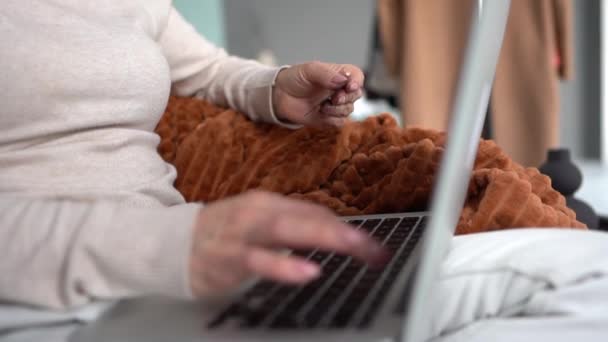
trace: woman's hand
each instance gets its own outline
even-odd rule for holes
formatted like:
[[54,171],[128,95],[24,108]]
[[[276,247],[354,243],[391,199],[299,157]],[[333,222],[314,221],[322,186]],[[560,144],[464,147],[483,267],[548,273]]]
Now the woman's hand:
[[343,124],[345,119],[354,110],[354,102],[361,97],[364,79],[363,72],[357,67],[353,65],[346,65],[312,62],[294,66],[281,70],[276,79],[273,95],[274,110],[279,120],[294,123],[308,125],[322,125],[327,124],[339,126]]
[[251,192],[228,199],[216,202],[202,209],[195,227],[193,248],[190,263],[190,282],[194,295],[199,298],[210,298],[227,293],[237,288],[246,280],[253,277],[259,277],[290,284],[301,284],[318,277],[321,271],[317,264],[292,255],[281,253],[281,249],[290,248],[311,250],[317,248],[354,256],[358,259],[373,265],[381,264],[386,260],[387,254],[381,246],[366,234],[340,222],[329,210],[315,205],[274,194],[259,192]]

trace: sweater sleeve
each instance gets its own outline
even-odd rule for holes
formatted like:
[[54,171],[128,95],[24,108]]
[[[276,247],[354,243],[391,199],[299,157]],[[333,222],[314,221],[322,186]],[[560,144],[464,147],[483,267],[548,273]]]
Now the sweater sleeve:
[[171,73],[172,87],[172,93],[181,96],[197,96],[221,106],[227,106],[238,110],[249,116],[252,120],[269,122],[292,128],[300,126],[287,124],[278,120],[273,110],[272,99],[272,87],[276,77],[281,68],[267,67],[255,61],[228,55],[225,50],[217,47],[205,39],[172,7],[166,25],[159,38],[160,47],[168,61]]
[[188,265],[194,221],[200,205],[188,204],[165,208],[145,209],[126,208],[117,203],[105,202],[77,202],[62,200],[43,200],[0,197],[0,249],[2,253],[0,260],[0,300],[53,308],[64,308],[82,305],[97,299],[111,299],[147,295],[163,295],[181,298],[192,298],[188,277]]

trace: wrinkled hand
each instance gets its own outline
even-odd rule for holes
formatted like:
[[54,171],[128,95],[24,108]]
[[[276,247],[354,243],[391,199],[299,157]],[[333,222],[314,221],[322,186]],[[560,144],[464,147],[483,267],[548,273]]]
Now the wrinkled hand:
[[357,66],[315,62],[311,62],[283,69],[277,76],[273,93],[273,100],[275,113],[280,120],[293,123],[308,125],[330,125],[341,126],[346,118],[354,109],[354,102],[361,97],[364,79],[363,73]]
[[213,203],[202,209],[194,229],[194,240],[190,263],[190,282],[194,295],[199,298],[210,298],[223,295],[238,288],[245,281],[255,276],[289,284],[301,284],[318,277],[321,271],[318,264],[280,251],[285,248],[330,250],[350,255],[371,265],[380,265],[387,259],[387,254],[381,246],[365,233],[354,229],[338,220],[329,210],[315,205],[274,194],[259,192],[250,192],[235,197]]

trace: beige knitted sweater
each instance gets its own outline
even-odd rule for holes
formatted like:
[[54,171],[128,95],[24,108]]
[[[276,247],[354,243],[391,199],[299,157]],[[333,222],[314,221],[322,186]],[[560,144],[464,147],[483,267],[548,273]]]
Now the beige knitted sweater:
[[236,108],[255,119],[276,122],[271,109],[271,86],[278,70],[230,56],[203,39],[172,7],[170,0],[123,1],[71,0],[3,0],[0,9],[0,104],[0,261],[0,300],[58,308],[82,305],[93,300],[149,294],[160,294],[185,298],[191,296],[187,272],[192,227],[199,204],[187,204],[173,186],[175,169],[161,159],[156,150],[160,139],[153,131],[166,106],[170,93],[191,96],[196,94],[215,103]]

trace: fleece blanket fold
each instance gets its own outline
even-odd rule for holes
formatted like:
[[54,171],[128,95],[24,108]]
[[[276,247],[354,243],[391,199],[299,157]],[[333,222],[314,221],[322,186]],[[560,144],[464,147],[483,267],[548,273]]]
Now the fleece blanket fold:
[[[254,123],[238,112],[218,107],[198,99],[172,97],[164,114],[156,129],[161,138],[158,150],[163,158],[176,167],[178,175],[175,186],[188,201],[211,202],[252,189],[259,189],[275,192],[327,206],[340,215],[372,214],[424,210],[427,206],[445,142],[445,133],[419,128],[401,128],[389,114],[381,114],[360,122],[348,122],[343,128],[306,128],[292,130],[268,124]],[[574,212],[566,206],[565,198],[551,187],[550,179],[534,168],[525,168],[511,160],[493,141],[480,140],[478,153],[468,189],[468,195],[457,226],[456,234],[463,234],[510,228],[537,227],[586,228],[583,224],[577,221]]]

